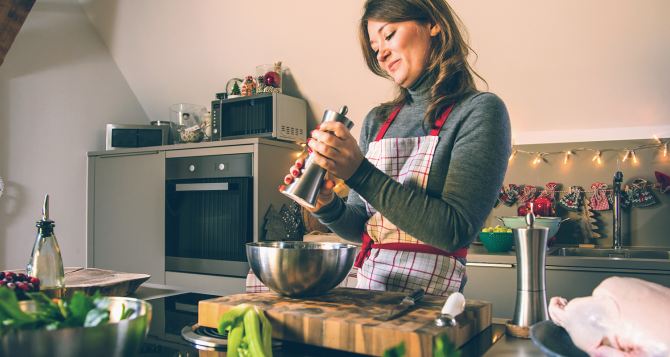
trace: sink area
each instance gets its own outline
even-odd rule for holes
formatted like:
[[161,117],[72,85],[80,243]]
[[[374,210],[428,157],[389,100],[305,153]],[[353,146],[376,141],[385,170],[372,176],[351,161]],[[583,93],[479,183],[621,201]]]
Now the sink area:
[[549,254],[551,256],[587,257],[596,258],[623,258],[646,259],[653,259],[670,260],[670,250],[663,250],[626,248],[618,249],[592,248],[562,247],[564,248],[559,248]]

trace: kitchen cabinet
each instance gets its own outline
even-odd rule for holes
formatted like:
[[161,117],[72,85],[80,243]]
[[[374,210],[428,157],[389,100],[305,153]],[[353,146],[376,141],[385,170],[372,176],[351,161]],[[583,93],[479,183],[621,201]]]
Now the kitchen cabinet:
[[164,210],[165,153],[160,151],[118,154],[112,153],[88,157],[88,189],[87,266],[118,271],[151,274],[150,283],[165,284]]
[[[190,158],[211,157],[217,159],[202,166],[193,164],[178,167],[188,170],[184,177],[174,181],[174,188],[180,183],[180,192],[208,191],[199,185],[187,185],[191,179],[188,174],[208,170],[229,170],[232,178],[241,179],[236,171],[230,171],[237,167],[237,161],[218,161],[242,155],[249,158],[251,175],[245,174],[245,184],[254,190],[243,196],[252,216],[249,220],[249,240],[259,241],[264,239],[266,215],[271,205],[276,210],[292,201],[277,190],[278,183],[301,149],[298,145],[260,138],[246,138],[234,140],[183,144],[144,148],[123,149],[88,153],[88,189],[87,266],[126,272],[151,274],[150,282],[185,287],[194,291],[227,294],[243,292],[248,265],[236,257],[209,257],[202,249],[182,250],[191,254],[172,254],[177,244],[167,245],[166,224],[175,222],[174,218],[166,219],[168,197],[170,161],[190,162]],[[203,211],[190,208],[188,218],[203,231],[207,231]],[[214,226],[210,237],[226,241],[225,227]],[[198,240],[186,233],[184,241],[187,247],[197,247]],[[226,200],[230,207],[225,212],[242,209],[238,201]],[[240,241],[227,242],[223,247],[239,248]],[[244,267],[233,269],[229,268],[228,263],[243,263]],[[174,265],[174,257],[183,258],[186,264]],[[213,179],[204,179],[207,184]],[[229,222],[240,222],[231,218]]]
[[[662,270],[630,269],[609,269],[590,267],[546,266],[546,280],[547,304],[552,296],[560,296],[570,299],[578,297],[591,295],[594,288],[605,279],[613,276],[637,278],[667,286],[670,286],[670,271]],[[493,317],[508,320],[513,316],[516,299],[516,269],[515,264],[507,263],[485,263],[473,262],[467,264],[467,272],[468,280],[464,292],[465,298],[489,301],[493,303]]]
[[463,293],[467,299],[474,299],[488,301],[493,304],[492,311],[493,318],[511,318],[513,314],[516,296],[516,269],[513,264],[501,263],[468,263],[466,267],[467,282]]

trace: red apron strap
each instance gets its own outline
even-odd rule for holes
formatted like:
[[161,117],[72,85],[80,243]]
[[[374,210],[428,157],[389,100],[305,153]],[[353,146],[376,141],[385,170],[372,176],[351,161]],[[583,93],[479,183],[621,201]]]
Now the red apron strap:
[[382,139],[387,131],[391,124],[394,120],[399,112],[401,110],[402,106],[397,106],[390,114],[389,116],[380,129],[376,136],[375,141],[378,141]]
[[[375,138],[375,141],[378,141],[382,139],[390,126],[397,116],[402,107],[403,106],[398,106],[390,113],[387,119],[381,127]],[[429,134],[431,136],[438,136],[453,108],[453,104],[445,110],[442,113],[431,130]]]
[[452,252],[446,251],[427,244],[405,243],[386,243],[382,244],[372,244],[370,249],[374,248],[381,249],[426,253],[446,256],[458,258],[466,258],[467,254],[467,248],[460,248]]
[[365,260],[370,256],[372,247],[372,242],[373,242],[371,238],[365,230],[362,235],[362,244],[359,251],[355,259],[354,266],[357,268],[361,268]]
[[444,124],[446,123],[447,119],[451,112],[453,108],[453,104],[450,106],[445,110],[444,110],[436,122],[433,129],[431,129],[430,134],[432,136],[438,136]]

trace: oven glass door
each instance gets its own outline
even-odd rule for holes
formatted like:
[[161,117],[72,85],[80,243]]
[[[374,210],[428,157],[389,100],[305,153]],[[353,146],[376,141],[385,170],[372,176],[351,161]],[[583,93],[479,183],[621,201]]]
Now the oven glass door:
[[[166,199],[165,224],[166,232],[166,270],[187,272],[229,275],[242,275],[241,271],[247,272],[245,244],[253,241],[253,216],[252,205],[253,177],[226,177],[224,178],[192,179],[176,179],[166,181]],[[244,262],[244,266],[237,273],[227,272],[225,262]]]

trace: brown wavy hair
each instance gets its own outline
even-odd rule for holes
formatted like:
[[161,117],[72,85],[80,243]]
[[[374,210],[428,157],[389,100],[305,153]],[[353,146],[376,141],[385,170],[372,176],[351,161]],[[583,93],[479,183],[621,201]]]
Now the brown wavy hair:
[[[360,20],[359,37],[363,54],[369,69],[375,74],[385,78],[392,78],[382,69],[370,44],[370,39],[367,28],[369,20],[392,22],[415,21],[422,24],[438,24],[441,30],[439,35],[431,38],[431,52],[428,60],[427,69],[428,75],[436,79],[430,89],[430,102],[424,120],[432,125],[443,110],[477,90],[473,75],[479,78],[486,83],[484,79],[472,69],[467,60],[469,52],[473,51],[461,33],[466,33],[461,21],[445,0],[367,0],[364,6],[364,12]],[[381,104],[379,114],[380,118],[386,118],[393,109],[410,101],[409,91],[405,88],[399,87],[399,95],[391,101]]]

